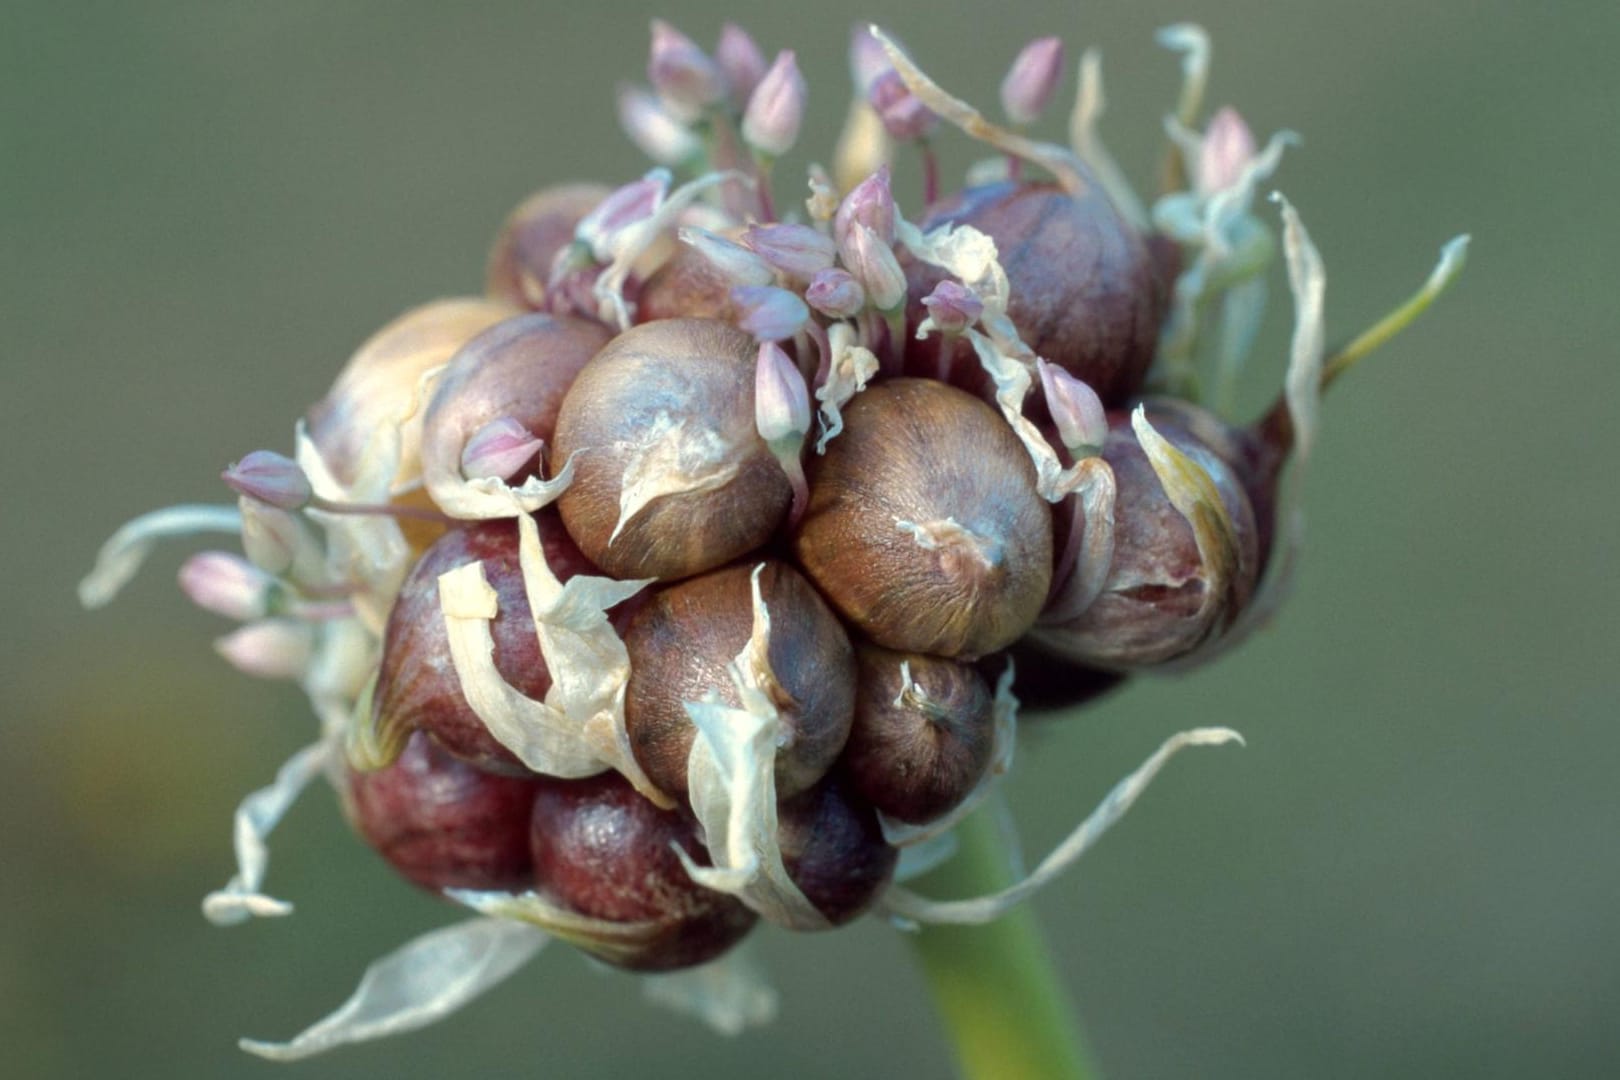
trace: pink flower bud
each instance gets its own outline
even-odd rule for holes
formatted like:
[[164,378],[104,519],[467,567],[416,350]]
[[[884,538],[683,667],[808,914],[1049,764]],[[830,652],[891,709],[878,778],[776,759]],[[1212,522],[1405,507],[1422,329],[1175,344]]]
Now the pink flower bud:
[[885,164],[850,190],[836,211],[833,224],[833,237],[842,246],[846,235],[855,224],[867,225],[885,244],[893,244],[895,237],[895,204],[891,190],[889,165]]
[[1212,118],[1201,143],[1197,171],[1197,186],[1200,194],[1207,195],[1233,187],[1256,156],[1256,144],[1252,132],[1239,113],[1230,107],[1222,107]]
[[218,653],[241,672],[257,677],[276,679],[292,679],[302,675],[313,658],[314,631],[311,625],[293,620],[277,618],[250,623],[215,641],[214,646]]
[[662,165],[679,166],[693,159],[702,149],[701,140],[680,121],[666,110],[655,95],[639,87],[621,86],[617,100],[619,121],[626,135],[646,156]]
[[788,290],[772,286],[739,286],[731,290],[730,297],[738,312],[737,325],[759,341],[766,342],[781,340],[792,336],[809,320],[809,313],[805,303],[796,295]]
[[1091,386],[1054,364],[1039,358],[1037,365],[1048,409],[1057,427],[1061,441],[1077,457],[1087,457],[1099,452],[1108,435],[1108,423],[1102,402]]
[[462,474],[468,479],[493,478],[503,480],[510,478],[534,459],[544,444],[518,421],[509,417],[500,417],[485,424],[467,442],[462,451],[460,462]]
[[1001,102],[1006,115],[1015,125],[1026,125],[1034,122],[1049,103],[1063,75],[1065,56],[1062,41],[1055,37],[1044,37],[1032,41],[1023,48],[1013,62],[1000,87]]
[[878,76],[871,84],[867,91],[868,102],[878,114],[890,136],[901,141],[910,141],[924,138],[937,126],[938,116],[911,93],[898,72],[891,69]]
[[678,230],[679,239],[693,248],[715,267],[728,282],[737,285],[759,286],[770,285],[775,282],[775,272],[767,261],[748,248],[696,226],[685,226]]
[[779,54],[750,96],[741,127],[742,135],[746,143],[758,152],[777,158],[789,151],[797,140],[807,101],[807,86],[797,66],[794,51],[786,50]]
[[758,256],[775,269],[791,277],[808,280],[820,271],[832,267],[836,256],[836,247],[829,237],[808,226],[793,224],[771,224],[751,227],[745,234],[744,241]]
[[725,79],[719,67],[696,43],[665,21],[654,19],[651,25],[652,39],[647,71],[649,80],[666,105],[676,116],[689,121],[698,119],[706,109],[724,99],[726,92]]
[[810,306],[829,317],[841,319],[852,317],[864,308],[866,300],[865,293],[859,282],[847,271],[839,268],[833,268],[815,273],[805,292],[805,299]]
[[766,58],[753,38],[736,23],[727,22],[722,26],[715,52],[715,58],[726,80],[732,106],[739,111],[744,109],[753,91],[765,74],[767,67]]
[[589,248],[594,258],[604,263],[612,258],[612,242],[617,234],[651,216],[663,202],[671,177],[666,169],[654,169],[641,179],[622,186],[611,193],[578,223],[575,229],[575,241]]
[[246,620],[260,618],[267,614],[276,582],[272,577],[245,559],[229,553],[213,551],[197,554],[186,561],[179,570],[179,585],[191,601],[205,610],[231,619]]
[[783,350],[771,341],[760,343],[756,368],[755,395],[756,426],[762,439],[771,445],[786,440],[797,444],[809,431],[811,420],[809,392],[804,376]]
[[287,456],[269,450],[258,450],[250,453],[223,471],[221,475],[225,483],[237,492],[286,510],[295,510],[307,505],[314,495],[309,481],[297,463]]
[[937,328],[947,333],[959,333],[977,321],[983,310],[982,301],[973,291],[957,281],[947,279],[940,282],[922,301]]
[[851,74],[856,90],[861,96],[865,97],[872,83],[885,72],[892,70],[892,65],[883,47],[871,33],[867,24],[861,23],[852,28],[848,56]]
[[906,294],[906,278],[892,250],[872,229],[856,223],[840,248],[840,253],[847,268],[861,284],[873,306],[885,312],[892,311],[903,302]]

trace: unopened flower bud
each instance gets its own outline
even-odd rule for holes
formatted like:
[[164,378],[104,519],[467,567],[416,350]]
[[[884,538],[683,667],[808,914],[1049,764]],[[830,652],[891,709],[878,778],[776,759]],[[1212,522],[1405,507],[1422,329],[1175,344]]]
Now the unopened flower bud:
[[883,165],[849,191],[839,206],[833,221],[833,236],[841,244],[854,225],[863,224],[870,228],[887,244],[892,244],[895,238],[895,204],[891,189],[889,166]]
[[882,45],[871,33],[867,24],[859,23],[852,28],[848,57],[852,79],[859,94],[865,96],[872,83],[885,72],[892,70],[892,65]]
[[836,247],[829,237],[808,226],[793,224],[771,224],[751,227],[744,236],[745,243],[760,257],[777,270],[791,277],[808,280],[819,272],[832,266],[836,256]]
[[1197,185],[1199,193],[1206,196],[1233,186],[1255,157],[1256,143],[1252,132],[1239,113],[1231,107],[1223,107],[1214,114],[1201,142],[1197,170]]
[[771,445],[786,440],[797,444],[810,429],[811,414],[808,390],[803,374],[781,348],[772,342],[767,341],[760,344],[756,370],[755,393],[756,425],[762,438]]
[[694,42],[667,22],[655,19],[651,25],[652,39],[647,71],[649,80],[669,109],[682,119],[695,120],[708,108],[724,99],[726,92],[724,76],[716,63]]
[[258,450],[250,453],[239,461],[229,466],[221,475],[226,484],[237,492],[286,510],[296,510],[306,505],[313,496],[311,485],[301,468],[289,457],[272,451]]
[[313,657],[314,629],[310,624],[290,619],[275,618],[250,623],[215,641],[215,651],[244,674],[267,679],[291,679],[301,676]]
[[859,282],[847,271],[840,268],[833,268],[817,272],[812,278],[805,292],[805,299],[810,306],[829,317],[840,319],[852,317],[863,309],[866,301],[865,292]]
[[904,301],[906,294],[906,277],[892,249],[869,227],[858,224],[853,227],[840,248],[844,263],[866,292],[873,306],[885,312],[894,310]]
[[944,333],[958,334],[977,321],[983,310],[983,303],[973,291],[957,281],[947,279],[940,282],[922,301],[932,318],[935,327]]
[[648,218],[655,212],[664,199],[671,177],[667,170],[660,168],[651,171],[640,179],[619,187],[581,219],[575,230],[575,242],[588,248],[596,260],[606,262],[612,258],[612,241],[623,230]]
[[680,240],[695,249],[729,281],[736,285],[753,286],[768,286],[775,282],[775,273],[770,264],[753,250],[719,236],[709,230],[687,225],[677,230]]
[[187,560],[179,571],[179,586],[197,606],[218,615],[244,621],[263,617],[268,612],[276,583],[271,576],[244,558],[229,553],[213,551],[200,553]]
[[1097,455],[1107,438],[1108,423],[1104,406],[1095,391],[1086,383],[1054,364],[1039,358],[1037,365],[1045,400],[1062,442],[1077,458]]
[[772,286],[741,286],[731,290],[731,298],[738,311],[737,326],[761,342],[777,341],[790,337],[803,327],[809,318],[809,312],[803,300],[788,290]]
[[715,51],[715,59],[725,78],[733,107],[739,111],[745,108],[751,95],[766,72],[767,60],[754,39],[736,23],[727,22],[722,26]]
[[891,69],[878,76],[867,90],[867,101],[878,114],[890,136],[901,141],[910,141],[924,138],[938,125],[938,116],[911,93],[899,73]]
[[1055,37],[1043,37],[1030,42],[1016,57],[1000,87],[1001,102],[1006,115],[1015,125],[1026,125],[1034,122],[1049,103],[1063,75],[1065,55],[1062,41]]
[[500,417],[484,425],[467,442],[461,454],[461,472],[468,479],[492,478],[506,480],[535,459],[544,444],[520,422],[510,417]]
[[617,102],[620,125],[628,137],[646,155],[663,166],[679,166],[694,159],[702,150],[701,140],[683,123],[669,112],[655,95],[639,87],[625,85],[619,89]]
[[750,96],[741,127],[742,136],[747,144],[759,153],[772,157],[779,157],[791,149],[797,139],[806,107],[807,86],[797,66],[794,51],[784,50],[778,56]]

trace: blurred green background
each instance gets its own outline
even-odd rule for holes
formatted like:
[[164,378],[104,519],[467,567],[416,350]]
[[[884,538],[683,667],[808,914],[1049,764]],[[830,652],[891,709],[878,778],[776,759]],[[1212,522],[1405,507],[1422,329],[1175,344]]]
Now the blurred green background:
[[[479,288],[485,245],[507,209],[534,186],[574,178],[628,179],[643,167],[614,129],[613,84],[642,77],[647,15],[662,12],[705,42],[733,15],[769,48],[797,47],[817,111],[803,144],[824,155],[844,110],[844,37],[857,16],[887,22],[949,87],[987,106],[1016,47],[1041,32],[1104,46],[1111,109],[1103,132],[1141,183],[1151,175],[1177,70],[1150,32],[1180,18],[1203,20],[1217,42],[1211,104],[1237,102],[1261,133],[1289,125],[1306,137],[1276,179],[1300,208],[1328,262],[1330,339],[1356,330],[1421,281],[1446,237],[1474,232],[1471,267],[1432,315],[1334,390],[1310,495],[1312,542],[1291,605],[1275,628],[1211,671],[1133,686],[1090,712],[1030,733],[1009,790],[1037,853],[1173,728],[1234,724],[1250,747],[1183,755],[1099,851],[1035,903],[1108,1073],[1114,1077],[1613,1076],[1620,1068],[1620,633],[1613,440],[1620,319],[1614,293],[1620,22],[1613,3],[978,3],[817,3],[748,11],[716,3],[602,5],[261,2],[82,4],[11,0],[0,11],[0,457],[5,471],[0,596],[0,1038],[12,1076],[256,1077],[276,1070],[235,1050],[236,1036],[285,1037],[344,998],[365,962],[455,913],[399,884],[346,833],[325,790],[301,803],[276,838],[271,887],[300,906],[293,919],[216,931],[199,916],[198,899],[230,875],[230,811],[314,730],[296,693],[236,676],[207,649],[222,624],[189,608],[171,582],[184,548],[172,546],[110,610],[80,612],[72,588],[111,529],[150,506],[221,498],[217,470],[249,448],[290,446],[291,423],[361,339],[407,305]],[[784,1002],[777,1025],[729,1042],[640,1003],[628,977],[599,975],[559,949],[441,1027],[295,1067],[304,1076],[946,1076],[950,1066],[919,980],[895,932],[873,921],[829,937],[763,936]],[[1284,303],[1265,337],[1259,386],[1276,377],[1289,326]],[[947,139],[954,168],[973,154]]]

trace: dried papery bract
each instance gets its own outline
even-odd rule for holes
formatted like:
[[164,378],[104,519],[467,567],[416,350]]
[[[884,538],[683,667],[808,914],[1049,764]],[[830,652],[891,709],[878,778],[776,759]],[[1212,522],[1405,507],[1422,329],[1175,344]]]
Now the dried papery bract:
[[[392,759],[411,730],[423,730],[448,752],[483,769],[518,774],[528,772],[520,760],[491,734],[467,700],[454,665],[440,599],[439,577],[458,567],[481,562],[484,579],[497,596],[497,612],[489,624],[495,670],[520,693],[543,701],[553,682],[540,647],[525,590],[520,561],[517,523],[506,520],[473,524],[450,532],[424,555],[407,580],[390,615],[370,718],[357,751],[359,764],[374,766]],[[547,563],[560,579],[594,571],[567,535],[553,511],[535,518]]]
[[557,255],[573,242],[576,225],[611,192],[604,184],[575,183],[546,187],[529,196],[511,212],[499,230],[490,250],[485,275],[485,295],[520,308],[544,309],[549,301],[547,287]]
[[383,769],[368,773],[349,771],[346,803],[352,823],[365,840],[405,878],[433,892],[448,887],[476,889],[513,889],[525,887],[532,875],[529,841],[529,817],[538,786],[533,776],[508,777],[486,773],[439,750],[426,734],[413,735],[398,759]]
[[[588,361],[608,342],[612,334],[598,323],[537,313],[507,320],[480,335],[458,351],[438,381],[423,418],[422,469],[427,491],[442,511],[457,518],[511,517],[520,508],[532,510],[550,501],[566,480],[515,477],[519,484],[512,488],[499,478],[466,476],[462,464],[469,441],[495,420],[514,420],[539,440],[551,438],[564,396]],[[565,474],[566,457],[553,463],[555,473]]]
[[735,898],[703,887],[690,879],[674,848],[705,865],[708,859],[688,819],[673,811],[658,810],[615,773],[580,781],[543,781],[533,811],[531,836],[536,890],[543,898],[594,920],[651,927],[636,948],[596,949],[589,940],[575,938],[573,943],[611,964],[636,970],[671,970],[707,962],[736,944],[754,925],[758,918]]
[[827,444],[824,456],[812,459],[810,508],[793,538],[796,557],[829,602],[874,641],[889,648],[971,658],[1005,647],[1029,629],[1044,602],[1051,577],[1052,524],[1049,510],[1037,492],[1028,455],[1007,425],[986,404],[942,383],[899,378],[867,388],[844,409],[844,433]]
[[618,335],[581,373],[564,402],[550,453],[551,467],[574,456],[574,479],[557,504],[570,533],[590,560],[613,576],[676,579],[719,566],[757,547],[772,535],[787,513],[792,495],[790,483],[756,428],[754,389],[757,346],[751,337],[714,320],[680,319],[642,325]]
[[1254,513],[1232,466],[1187,432],[1166,422],[1160,432],[1139,409],[1136,418],[1115,413],[1103,454],[1118,484],[1113,510],[1113,558],[1096,598],[1077,612],[1057,611],[1042,617],[1031,637],[1042,649],[1080,664],[1114,670],[1129,670],[1186,658],[1218,635],[1238,616],[1252,593],[1259,567]]
[[[655,784],[672,795],[684,796],[688,788],[687,764],[697,732],[684,705],[715,690],[726,705],[743,705],[727,674],[727,667],[745,647],[752,631],[751,566],[741,565],[715,571],[654,592],[624,631],[632,664],[626,695],[626,723],[635,756]],[[854,653],[840,624],[806,580],[788,565],[770,560],[760,575],[760,592],[774,619],[763,678],[783,724],[774,766],[778,797],[786,797],[808,788],[825,774],[841,751],[849,733],[855,694]]]
[[842,765],[858,794],[889,818],[911,824],[934,820],[958,804],[975,788],[991,764],[994,726],[991,690],[974,668],[954,661],[915,653],[899,653],[864,644],[857,649],[858,671],[855,717]]

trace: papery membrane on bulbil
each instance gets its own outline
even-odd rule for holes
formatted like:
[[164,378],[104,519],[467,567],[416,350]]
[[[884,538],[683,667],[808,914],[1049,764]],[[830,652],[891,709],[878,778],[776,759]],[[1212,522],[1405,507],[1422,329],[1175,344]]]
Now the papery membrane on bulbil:
[[733,1036],[773,1021],[777,1015],[779,998],[750,942],[744,942],[718,958],[697,967],[675,972],[646,974],[640,977],[644,997],[649,1001],[678,1013],[698,1019],[719,1034]]
[[497,918],[475,918],[422,935],[369,966],[352,996],[338,1009],[286,1043],[244,1039],[238,1043],[243,1050],[273,1061],[292,1061],[314,1056],[339,1046],[401,1034],[433,1023],[456,1011],[502,981],[533,957],[549,938],[531,925]]
[[1055,879],[1089,850],[1103,834],[1123,816],[1171,756],[1188,746],[1212,746],[1234,741],[1242,743],[1241,735],[1225,727],[1191,729],[1172,736],[1144,763],[1114,786],[1101,802],[1030,874],[1003,890],[977,898],[953,900],[931,900],[901,886],[892,886],[879,901],[887,912],[902,919],[931,924],[980,924],[993,921]]
[[727,671],[742,706],[727,706],[713,690],[700,702],[687,702],[684,707],[698,730],[687,763],[690,804],[703,832],[712,867],[700,867],[680,848],[675,849],[690,876],[700,885],[731,894],[768,920],[795,929],[824,929],[829,923],[789,878],[783,862],[778,836],[775,759],[784,724],[769,692],[777,679],[768,661],[770,618],[761,594],[759,581],[764,563],[752,572],[753,622],[750,637]]
[[1079,482],[1072,497],[1079,500],[1076,518],[1070,528],[1080,530],[1077,556],[1069,565],[1057,567],[1051,597],[1038,619],[1038,623],[1059,625],[1078,617],[1097,599],[1106,584],[1113,560],[1117,482],[1111,466],[1102,457],[1088,457],[1076,464]]
[[674,418],[661,409],[650,423],[637,433],[621,477],[619,515],[609,539],[610,547],[627,524],[652,501],[668,495],[695,494],[715,490],[728,484],[738,473],[736,447],[711,426],[691,417]]
[[[1144,406],[1138,405],[1131,415],[1132,428],[1167,498],[1191,528],[1205,576],[1205,586],[1196,619],[1200,623],[1229,602],[1229,593],[1240,572],[1240,548],[1231,516],[1212,478],[1202,465],[1159,434],[1148,420]],[[1211,621],[1209,633],[1218,631]]]

